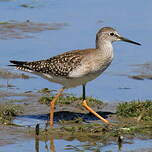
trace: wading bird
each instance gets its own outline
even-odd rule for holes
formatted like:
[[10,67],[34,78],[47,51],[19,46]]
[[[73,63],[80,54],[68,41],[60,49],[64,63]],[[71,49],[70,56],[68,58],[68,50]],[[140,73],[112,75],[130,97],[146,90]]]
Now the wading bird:
[[50,126],[53,126],[54,109],[54,105],[59,96],[60,96],[65,89],[72,88],[81,85],[83,86],[83,98],[82,105],[90,112],[107,124],[109,124],[109,121],[103,118],[87,105],[87,102],[85,96],[85,87],[87,83],[88,82],[95,79],[107,69],[107,68],[111,63],[113,59],[113,49],[112,42],[119,41],[123,41],[131,43],[138,45],[140,45],[140,43],[138,43],[123,37],[114,29],[110,27],[103,27],[97,32],[96,37],[96,46],[95,48],[79,50],[73,50],[50,58],[45,60],[35,61],[29,62],[23,61],[19,61],[11,60],[10,62],[14,64],[10,66],[16,66],[16,68],[23,71],[32,73],[40,76],[48,80],[62,85],[63,87],[59,90],[57,94],[54,98],[50,103]]

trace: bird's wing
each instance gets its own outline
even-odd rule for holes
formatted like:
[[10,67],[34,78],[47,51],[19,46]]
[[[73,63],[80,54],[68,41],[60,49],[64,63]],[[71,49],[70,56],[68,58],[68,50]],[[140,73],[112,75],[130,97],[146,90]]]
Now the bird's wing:
[[14,64],[9,66],[16,66],[17,69],[27,72],[33,72],[53,75],[57,76],[68,77],[69,73],[75,68],[81,64],[81,61],[83,57],[83,55],[80,55],[79,51],[77,50],[75,51],[67,52],[57,56],[50,58],[46,60],[35,61],[31,62],[27,62],[11,60],[10,62]]

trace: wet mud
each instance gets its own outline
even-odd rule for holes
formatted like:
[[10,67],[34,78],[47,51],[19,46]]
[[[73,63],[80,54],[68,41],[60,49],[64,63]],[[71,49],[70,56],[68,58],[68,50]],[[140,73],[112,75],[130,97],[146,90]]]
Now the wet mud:
[[[38,33],[43,31],[52,30],[58,30],[69,24],[65,23],[45,23],[35,22],[28,20],[22,22],[14,21],[1,21],[0,24],[0,39],[6,40],[9,39],[17,39],[32,38],[34,37],[33,33]],[[26,7],[28,5],[22,5],[22,7]]]
[[21,74],[13,72],[11,72],[6,69],[0,69],[0,79],[8,79],[6,80],[13,79],[25,79],[34,78],[34,77],[21,73]]
[[128,75],[128,77],[133,79],[140,80],[148,79],[151,80],[152,78],[152,63],[150,62],[146,63],[133,65],[131,67],[133,68],[133,72],[138,74],[131,75]]

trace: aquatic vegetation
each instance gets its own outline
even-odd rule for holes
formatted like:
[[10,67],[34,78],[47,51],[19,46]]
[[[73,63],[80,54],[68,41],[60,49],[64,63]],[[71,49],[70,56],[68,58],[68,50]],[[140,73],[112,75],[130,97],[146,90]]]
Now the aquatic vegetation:
[[145,101],[137,101],[127,102],[119,103],[117,107],[117,114],[118,116],[127,117],[135,117],[139,120],[140,119],[144,120],[148,120],[151,121],[152,119],[152,102],[151,100],[147,100]]
[[[96,123],[98,122],[87,123],[81,122],[83,121],[78,122],[76,118],[75,120],[69,121],[65,121],[61,123],[60,124],[57,128],[51,128],[43,129],[41,128],[38,136],[40,140],[46,140],[52,138],[59,139],[63,139],[68,140],[77,139],[81,141],[93,141],[93,142],[97,141],[106,142],[104,143],[111,141],[119,141],[121,136],[121,138],[122,140],[124,136],[125,138],[142,137],[152,137],[151,129],[152,127],[152,123],[142,123],[138,124],[132,123],[125,121],[122,120],[123,123],[120,123],[116,125],[107,126],[107,125]],[[35,133],[34,130],[30,130],[29,133],[33,135]]]
[[[54,128],[44,129],[40,129],[39,139],[43,140],[47,138],[49,139],[51,135],[52,138],[52,136],[57,139],[60,138],[68,140],[75,139],[77,139],[83,141],[95,141],[101,140],[106,138],[110,135],[112,135],[112,137],[116,136],[117,136],[115,132],[114,136],[113,135],[113,131],[108,127],[104,125],[96,123],[81,123],[83,122],[78,123],[73,121],[74,122],[69,123],[69,120],[68,122],[69,124],[65,123],[67,122],[62,123],[62,126],[60,123],[60,127]],[[34,132],[32,130],[28,133],[33,134]]]
[[0,104],[0,123],[3,124],[8,124],[12,121],[13,117],[23,112],[23,110],[21,106],[20,105],[12,104]]
[[[61,105],[66,105],[75,103],[76,106],[76,104],[79,105],[81,107],[82,107],[81,105],[82,97],[78,97],[71,95],[63,94],[63,95],[59,97],[58,102],[57,100],[56,104]],[[94,98],[92,97],[87,97],[88,105],[93,106],[94,108],[94,106],[98,107],[98,106],[100,107],[104,105],[102,101]],[[45,104],[50,105],[50,101],[55,97],[53,96],[42,96],[39,100],[39,101],[41,104]]]

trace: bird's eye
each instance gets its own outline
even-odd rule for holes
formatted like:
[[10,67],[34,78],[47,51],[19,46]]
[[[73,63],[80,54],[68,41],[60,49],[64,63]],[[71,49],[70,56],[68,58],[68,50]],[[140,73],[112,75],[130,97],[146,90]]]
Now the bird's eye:
[[116,35],[114,33],[110,33],[111,37],[112,36]]

